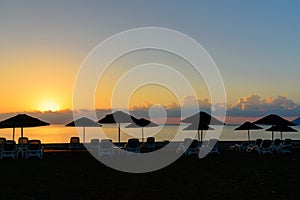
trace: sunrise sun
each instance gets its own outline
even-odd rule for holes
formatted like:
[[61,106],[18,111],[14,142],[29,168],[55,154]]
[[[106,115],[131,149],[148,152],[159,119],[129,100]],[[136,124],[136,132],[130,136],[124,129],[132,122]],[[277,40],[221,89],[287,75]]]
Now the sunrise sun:
[[60,106],[58,104],[50,102],[45,102],[47,103],[42,103],[40,107],[40,109],[42,112],[51,111],[53,112],[58,111],[60,110]]

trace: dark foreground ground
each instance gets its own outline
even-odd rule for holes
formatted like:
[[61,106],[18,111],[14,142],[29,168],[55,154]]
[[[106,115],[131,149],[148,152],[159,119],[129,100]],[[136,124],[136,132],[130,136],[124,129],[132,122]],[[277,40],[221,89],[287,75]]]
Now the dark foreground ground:
[[27,160],[20,159],[16,160],[6,159],[0,160],[1,177],[0,182],[0,199],[122,199],[216,199],[300,199],[300,153],[287,156],[259,156],[255,154],[244,154],[232,152],[225,152],[218,156],[212,156],[201,159],[194,157],[182,157],[171,165],[158,171],[144,174],[132,174],[120,172],[109,168],[99,162],[87,152],[81,151],[77,152],[46,152],[42,160],[32,158]]

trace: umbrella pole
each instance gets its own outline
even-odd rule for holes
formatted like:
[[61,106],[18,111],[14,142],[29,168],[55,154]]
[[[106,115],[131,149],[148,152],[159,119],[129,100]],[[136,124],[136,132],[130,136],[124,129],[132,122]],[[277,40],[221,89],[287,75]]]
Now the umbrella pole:
[[83,143],[85,143],[85,125],[83,128]]
[[201,130],[201,143],[203,139],[203,130]]
[[198,137],[198,141],[200,141],[200,134],[198,129],[197,131]]
[[21,127],[21,137],[23,137],[23,127]]
[[250,130],[248,130],[248,141],[250,141]]
[[274,125],[272,125],[272,140],[273,142],[274,132],[274,127],[273,129]]
[[13,127],[13,136],[12,140],[14,140],[15,136],[15,127]]
[[142,126],[142,142],[144,145],[144,131]]
[[120,123],[118,123],[118,144],[120,148]]
[[281,138],[282,141],[282,131],[280,132]]

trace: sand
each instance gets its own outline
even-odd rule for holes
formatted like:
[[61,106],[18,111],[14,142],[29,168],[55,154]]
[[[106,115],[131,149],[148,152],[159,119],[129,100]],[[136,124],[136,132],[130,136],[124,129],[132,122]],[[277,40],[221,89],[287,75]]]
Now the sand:
[[259,156],[255,154],[224,151],[219,156],[209,156],[203,159],[199,159],[195,156],[184,156],[169,166],[158,171],[144,174],[132,174],[116,171],[102,164],[85,151],[51,151],[46,152],[42,160],[33,158],[26,160],[20,159],[16,160],[6,159],[0,160],[1,174],[1,185],[0,199],[147,199],[252,199],[300,199],[298,191],[300,184],[300,156],[299,152],[284,156],[273,155],[265,156]]

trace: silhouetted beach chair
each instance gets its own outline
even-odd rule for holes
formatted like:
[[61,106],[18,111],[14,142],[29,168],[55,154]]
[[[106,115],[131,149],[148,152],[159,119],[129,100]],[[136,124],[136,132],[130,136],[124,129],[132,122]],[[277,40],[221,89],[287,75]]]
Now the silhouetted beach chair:
[[27,160],[30,157],[37,157],[41,159],[43,158],[43,148],[41,144],[41,141],[39,140],[29,140],[28,143],[28,148],[26,152],[25,157]]
[[100,146],[99,139],[91,139],[89,146],[89,149],[92,150],[98,150],[99,146]]
[[3,145],[6,141],[6,138],[0,137],[0,158],[2,158],[2,149]]
[[275,139],[272,145],[272,151],[275,152],[273,151],[277,152],[278,155],[280,153],[281,141],[280,139]]
[[184,152],[185,153],[190,145],[191,145],[192,141],[192,139],[190,138],[185,138],[183,142],[181,143],[180,144],[178,148],[176,149],[176,153]]
[[6,139],[7,138],[0,137],[0,149],[2,149],[2,145],[5,143]]
[[208,141],[203,141],[203,142],[199,150],[199,158],[203,158],[205,155],[210,154],[220,154],[217,144],[218,140],[216,139],[211,139]]
[[113,145],[112,140],[108,139],[102,139],[100,143],[100,145],[98,151],[98,156],[107,155],[108,155],[112,156],[113,154]]
[[271,154],[273,153],[272,146],[272,141],[270,140],[263,140],[261,144],[257,149],[257,150],[260,155]]
[[286,138],[282,144],[280,148],[280,153],[285,154],[287,153],[291,153],[291,149],[293,145],[292,144],[292,139],[288,138]]
[[146,141],[145,146],[147,149],[155,149],[156,145],[155,147],[155,138],[153,137],[148,137]]
[[236,144],[234,145],[229,147],[229,151],[230,150],[238,152],[246,152],[247,149],[250,144],[253,144],[250,142],[244,142],[240,144]]
[[6,157],[10,157],[14,159],[17,159],[18,158],[18,154],[19,150],[18,146],[17,146],[15,141],[11,140],[6,140],[2,147],[2,151],[1,158]]
[[26,153],[28,149],[28,138],[26,137],[22,137],[18,138],[18,146],[22,155],[22,159]]
[[194,154],[198,155],[199,151],[199,144],[198,140],[193,140],[190,145],[185,152],[185,155],[189,155]]
[[257,150],[260,146],[263,140],[261,139],[256,139],[255,143],[253,144],[249,144],[247,148],[246,152],[252,152],[253,150]]
[[208,143],[207,147],[209,151],[210,149],[210,153],[213,153],[220,154],[217,143],[219,141],[216,139],[210,139],[208,142]]
[[73,149],[77,149],[77,151],[80,147],[80,138],[78,137],[71,137],[70,139],[69,148],[71,150]]
[[140,148],[139,139],[135,138],[131,138],[130,140],[129,138],[127,144],[125,144],[125,151],[126,149],[129,153],[133,152],[131,153],[140,153]]

